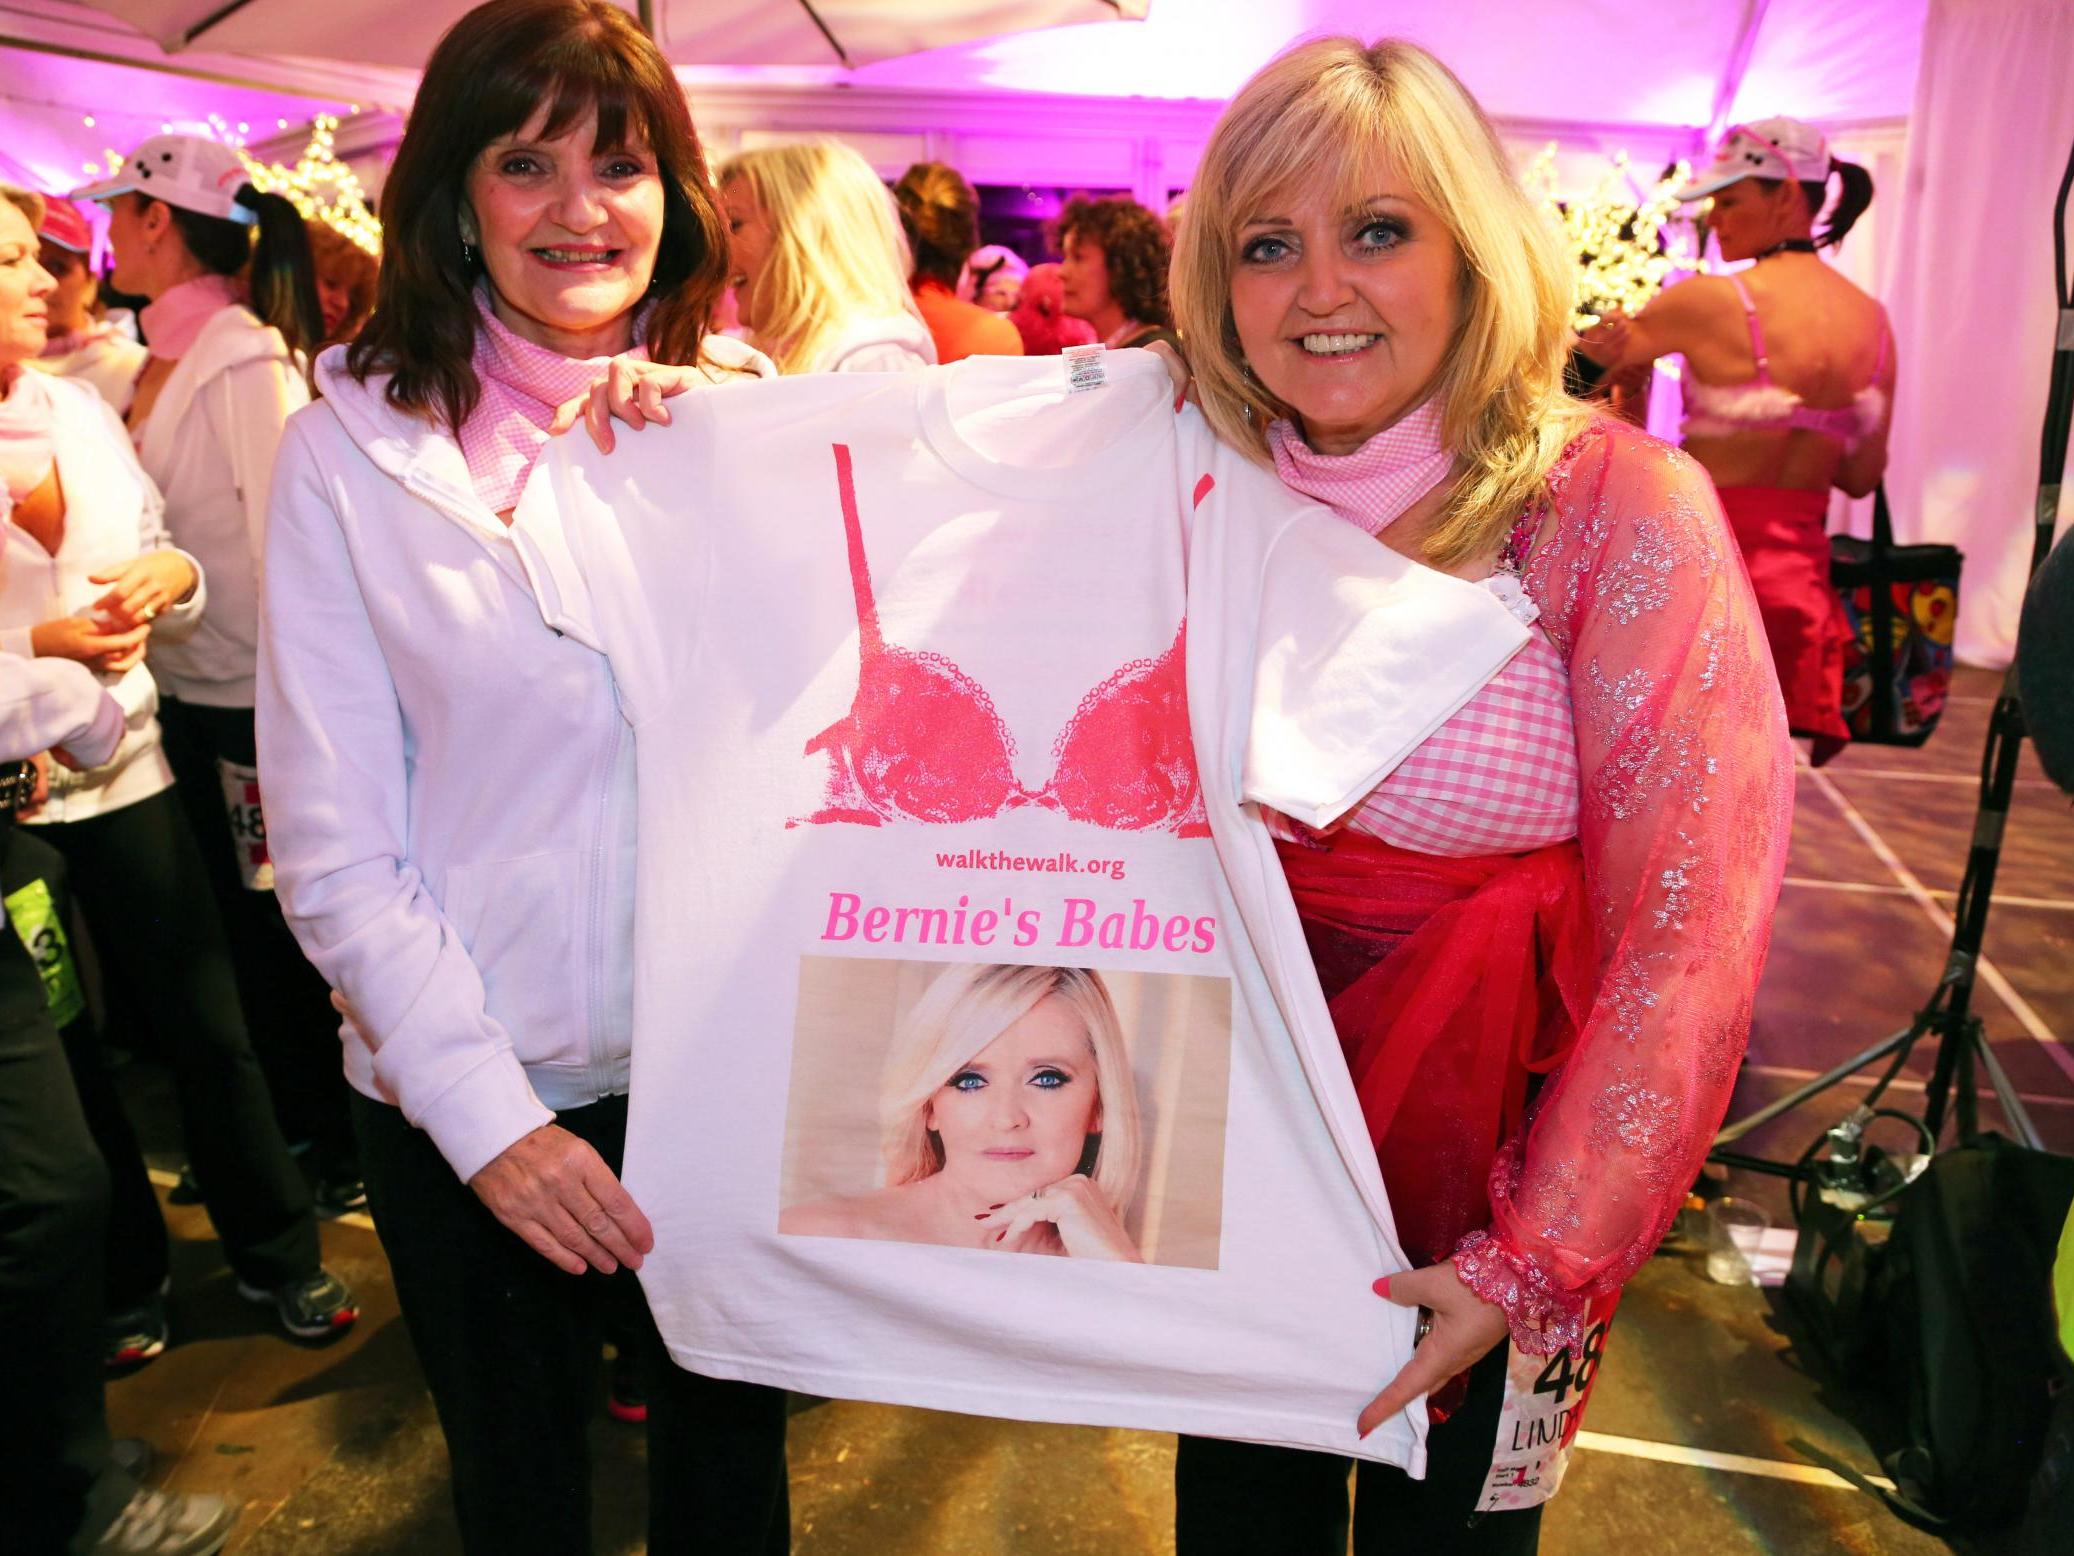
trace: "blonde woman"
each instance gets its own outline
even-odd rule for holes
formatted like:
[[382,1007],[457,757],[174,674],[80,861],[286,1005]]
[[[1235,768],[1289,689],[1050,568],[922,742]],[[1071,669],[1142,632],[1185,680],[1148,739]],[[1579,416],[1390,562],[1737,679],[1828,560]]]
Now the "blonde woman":
[[907,287],[909,253],[892,196],[860,154],[837,142],[824,140],[744,152],[721,166],[718,183],[728,223],[738,317],[753,343],[776,363],[781,373],[900,371],[936,364],[935,346]]
[[832,1197],[790,1207],[780,1216],[781,1233],[970,1246],[978,1249],[1142,1262],[1123,1222],[1135,1194],[1139,1155],[1139,1122],[1129,1058],[1115,1008],[1099,972],[1077,968],[981,964],[954,966],[936,978],[901,1024],[884,1068],[881,1104],[884,1187],[860,1195]]
[[[1575,403],[1561,391],[1570,291],[1566,266],[1478,105],[1444,65],[1411,44],[1337,39],[1304,43],[1269,65],[1229,104],[1206,148],[1179,238],[1171,289],[1203,411],[1224,438],[1395,550],[1490,588],[1533,628],[1528,647],[1327,836],[1283,822],[1281,853],[1414,1270],[1377,1283],[1378,1295],[1432,1314],[1413,1359],[1361,1413],[1362,1430],[1432,1395],[1428,1478],[1361,1464],[1352,1524],[1354,1551],[1532,1552],[1539,1507],[1472,1516],[1491,1466],[1508,1340],[1533,1355],[1583,1347],[1588,1304],[1615,1293],[1665,1233],[1724,1110],[1744,1044],[1784,860],[1792,794],[1791,747],[1756,605],[1707,475],[1682,453]],[[1181,1553],[1346,1551],[1348,1466],[1327,1456],[1187,1438],[1177,1461],[1177,1540]]]

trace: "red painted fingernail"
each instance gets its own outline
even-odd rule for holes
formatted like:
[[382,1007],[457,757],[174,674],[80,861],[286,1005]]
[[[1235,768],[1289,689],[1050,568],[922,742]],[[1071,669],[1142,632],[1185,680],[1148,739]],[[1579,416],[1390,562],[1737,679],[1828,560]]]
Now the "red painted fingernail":
[[997,1232],[994,1240],[999,1241],[1005,1238],[1007,1228],[1003,1228],[1001,1231]]
[[1358,1432],[1358,1439],[1363,1441],[1376,1429],[1374,1425]]
[[1375,1281],[1372,1286],[1373,1293],[1381,1297],[1388,1298],[1390,1291],[1390,1277],[1384,1277]]
[[1005,1202],[991,1205],[988,1208],[989,1211],[996,1210],[1004,1208]]
[[983,1221],[986,1220],[991,1212],[976,1213],[974,1219]]

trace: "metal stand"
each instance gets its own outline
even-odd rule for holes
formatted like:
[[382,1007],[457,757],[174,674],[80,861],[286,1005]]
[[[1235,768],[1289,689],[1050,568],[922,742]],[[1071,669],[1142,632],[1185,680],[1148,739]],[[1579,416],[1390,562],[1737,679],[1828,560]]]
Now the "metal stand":
[[[2043,1148],[2037,1131],[1987,1041],[1981,1020],[1972,1010],[1975,981],[2025,730],[2015,664],[2011,663],[1995,703],[1982,759],[1980,800],[1967,865],[1954,910],[1954,929],[1945,969],[1930,1000],[1907,1027],[1791,1093],[1725,1127],[1716,1135],[1709,1159],[1731,1167],[1798,1179],[1811,1176],[1804,1163],[1771,1160],[1728,1148],[1746,1134],[1827,1091],[1889,1055],[1892,1061],[1863,1104],[1871,1108],[1899,1075],[1919,1039],[1935,1034],[1939,1052],[1925,1094],[1923,1122],[1932,1140],[1940,1139],[1949,1108],[1962,1141],[1977,1134],[1977,1072],[1984,1072],[2014,1133],[2028,1147]],[[2051,381],[2043,429],[2030,575],[2035,576],[2051,550],[2074,413],[2074,285],[2069,285],[2065,218],[2074,178],[2074,151],[2070,154],[2055,206],[2054,241],[2059,306]]]

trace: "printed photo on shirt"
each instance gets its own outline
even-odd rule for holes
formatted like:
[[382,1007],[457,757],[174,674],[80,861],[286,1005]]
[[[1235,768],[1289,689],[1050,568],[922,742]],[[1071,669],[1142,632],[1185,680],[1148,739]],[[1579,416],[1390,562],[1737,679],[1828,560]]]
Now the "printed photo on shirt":
[[802,957],[778,1229],[783,1234],[890,1241],[1206,1268],[1219,1265],[1231,1026],[1231,986],[1225,978],[1018,964],[954,963]]

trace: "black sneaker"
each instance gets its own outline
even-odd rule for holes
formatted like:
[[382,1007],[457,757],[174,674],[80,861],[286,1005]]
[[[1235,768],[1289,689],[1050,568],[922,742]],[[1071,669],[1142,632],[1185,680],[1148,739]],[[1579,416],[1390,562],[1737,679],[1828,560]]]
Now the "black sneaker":
[[238,1515],[222,1497],[203,1494],[179,1494],[139,1489],[91,1549],[95,1556],[213,1556],[224,1544]]
[[367,1194],[364,1182],[356,1172],[342,1172],[338,1174],[317,1178],[311,1186],[315,1214],[324,1220],[367,1209]]
[[335,1275],[321,1268],[311,1275],[268,1290],[257,1288],[240,1279],[237,1284],[239,1295],[248,1301],[273,1308],[283,1328],[291,1335],[303,1339],[327,1339],[346,1332],[358,1318],[359,1310],[351,1290]]
[[167,1190],[168,1203],[178,1206],[195,1206],[203,1203],[203,1197],[191,1165],[182,1163],[175,1184]]
[[108,1314],[104,1321],[104,1368],[111,1373],[126,1373],[142,1367],[163,1353],[169,1341],[169,1326],[165,1299],[169,1284],[168,1280],[142,1304],[122,1312]]

